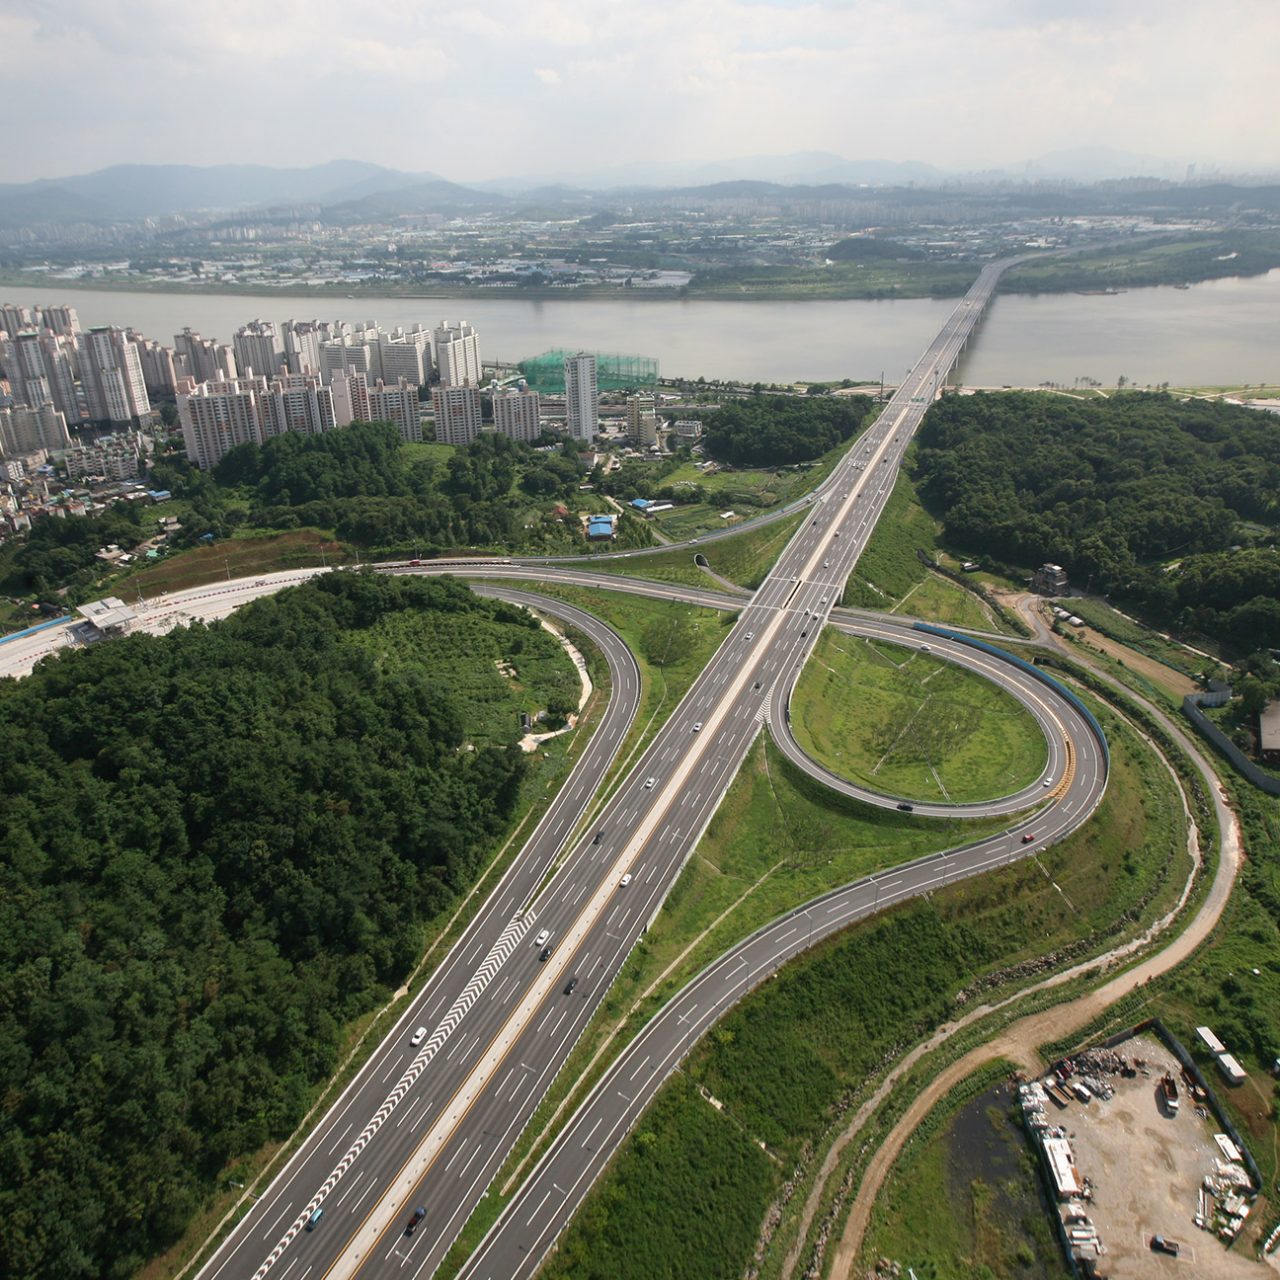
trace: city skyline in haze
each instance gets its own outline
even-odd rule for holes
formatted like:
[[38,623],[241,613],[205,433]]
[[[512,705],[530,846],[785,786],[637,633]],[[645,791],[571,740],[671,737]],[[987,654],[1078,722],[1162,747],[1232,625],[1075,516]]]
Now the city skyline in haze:
[[404,170],[430,171],[463,183],[648,164],[704,164],[722,157],[825,151],[854,160],[919,161],[947,172],[1016,171],[1038,155],[1081,148],[1107,148],[1163,161],[1255,173],[1280,168],[1280,153],[1266,75],[1247,73],[1280,36],[1280,19],[1271,0],[992,0],[876,0],[857,6],[796,0],[709,0],[702,5],[606,0],[484,0],[448,9],[413,8],[377,18],[334,0],[285,0],[268,8],[236,0],[201,10],[146,0],[96,0],[91,6],[0,0],[0,28],[9,92],[18,102],[47,102],[56,89],[59,109],[31,111],[13,134],[0,180],[19,183],[130,163],[311,165],[345,155]]

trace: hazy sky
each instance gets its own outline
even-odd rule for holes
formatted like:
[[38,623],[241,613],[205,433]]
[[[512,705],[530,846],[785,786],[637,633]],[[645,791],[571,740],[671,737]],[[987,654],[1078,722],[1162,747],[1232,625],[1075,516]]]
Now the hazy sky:
[[11,114],[0,181],[58,176],[124,162],[308,164],[348,156],[459,180],[820,149],[855,159],[924,160],[948,169],[1005,166],[1055,149],[1094,146],[1253,170],[1280,166],[1274,69],[1280,49],[1278,0],[559,0],[410,0],[374,6],[337,0],[217,0],[201,5],[162,0],[0,0],[0,61]]

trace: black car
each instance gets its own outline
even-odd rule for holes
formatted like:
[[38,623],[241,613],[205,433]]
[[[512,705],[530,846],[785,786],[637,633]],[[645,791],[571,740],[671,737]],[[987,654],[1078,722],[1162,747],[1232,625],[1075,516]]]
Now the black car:
[[600,845],[603,835],[605,834],[603,829],[596,833],[593,840],[593,844]]
[[549,959],[552,953],[552,946],[546,946],[541,952],[539,956],[539,961],[544,962]]
[[904,802],[897,803],[897,810],[905,812],[912,812],[914,807],[911,803]]
[[574,991],[578,983],[578,979],[577,976],[570,978],[564,988],[564,994],[569,995]]

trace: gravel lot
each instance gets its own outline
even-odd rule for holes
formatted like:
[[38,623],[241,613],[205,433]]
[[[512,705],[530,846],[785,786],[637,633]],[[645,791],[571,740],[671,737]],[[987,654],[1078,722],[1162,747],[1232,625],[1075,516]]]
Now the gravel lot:
[[[1198,1188],[1221,1155],[1213,1139],[1217,1128],[1212,1116],[1202,1120],[1182,1087],[1178,1062],[1156,1039],[1144,1035],[1115,1047],[1124,1057],[1145,1059],[1150,1074],[1131,1078],[1109,1077],[1115,1097],[1083,1104],[1076,1101],[1048,1118],[1068,1129],[1080,1174],[1093,1182],[1094,1200],[1088,1211],[1108,1252],[1099,1266],[1115,1280],[1165,1280],[1169,1277],[1254,1280],[1271,1273],[1268,1267],[1226,1250],[1220,1240],[1194,1225]],[[1181,1104],[1176,1116],[1168,1116],[1157,1103],[1156,1086],[1166,1071],[1179,1080]],[[1148,1244],[1153,1233],[1173,1238],[1182,1246],[1178,1259],[1152,1252]]]

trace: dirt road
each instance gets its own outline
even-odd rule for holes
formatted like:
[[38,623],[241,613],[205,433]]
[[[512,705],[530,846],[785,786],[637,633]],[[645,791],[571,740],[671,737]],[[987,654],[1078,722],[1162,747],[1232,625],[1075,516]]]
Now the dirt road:
[[[899,1151],[930,1109],[953,1087],[987,1062],[1003,1057],[1033,1072],[1041,1068],[1036,1046],[1066,1035],[1099,1017],[1113,1002],[1185,960],[1213,930],[1230,896],[1242,858],[1240,827],[1212,770],[1192,740],[1159,710],[1147,703],[1147,709],[1189,754],[1204,779],[1213,799],[1221,849],[1217,871],[1208,894],[1190,924],[1163,949],[1112,980],[1073,1001],[1017,1020],[987,1044],[977,1047],[946,1068],[916,1098],[872,1157],[833,1257],[832,1280],[848,1278],[860,1249],[873,1205]],[[912,1051],[861,1108],[829,1151],[805,1205],[799,1237],[783,1269],[784,1276],[793,1276],[820,1198],[843,1150],[855,1139],[879,1104],[910,1066],[967,1025],[998,1006],[971,1010],[965,1017],[939,1029],[929,1040]],[[1076,973],[1129,953],[1167,926],[1168,917],[1141,939],[1044,981],[1031,990],[1062,984]],[[1045,631],[1038,618],[1027,617],[1040,635]],[[1118,688],[1123,687],[1100,671],[1099,677]]]

